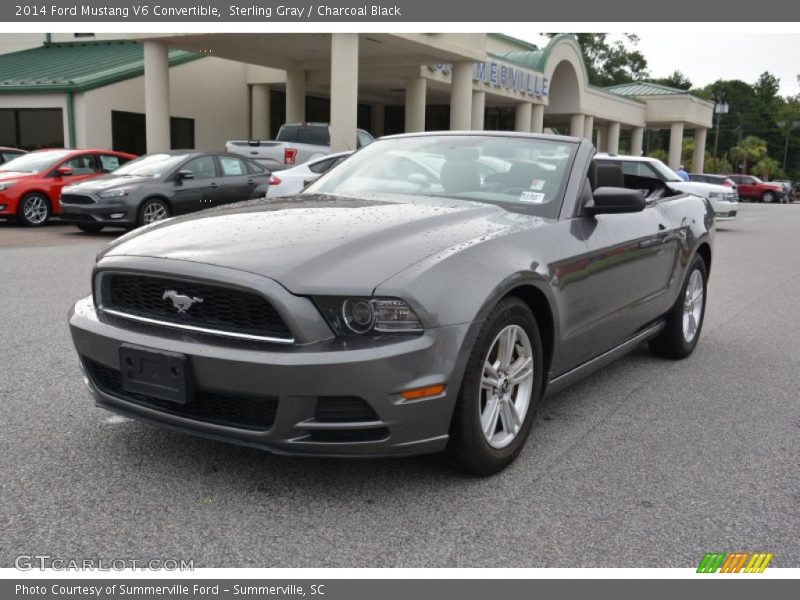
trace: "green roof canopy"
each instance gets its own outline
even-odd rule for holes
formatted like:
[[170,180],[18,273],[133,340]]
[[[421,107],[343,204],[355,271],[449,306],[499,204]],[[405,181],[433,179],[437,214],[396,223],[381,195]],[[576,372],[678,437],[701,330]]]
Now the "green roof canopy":
[[687,95],[691,93],[686,90],[671,87],[651,82],[632,82],[604,88],[606,91],[623,96],[646,96],[669,95]]
[[[144,72],[143,46],[139,42],[120,40],[45,44],[36,48],[0,55],[0,93],[19,92],[77,92],[89,90],[134,77],[141,76]],[[169,51],[169,62],[171,66],[202,58],[203,54],[174,49]]]

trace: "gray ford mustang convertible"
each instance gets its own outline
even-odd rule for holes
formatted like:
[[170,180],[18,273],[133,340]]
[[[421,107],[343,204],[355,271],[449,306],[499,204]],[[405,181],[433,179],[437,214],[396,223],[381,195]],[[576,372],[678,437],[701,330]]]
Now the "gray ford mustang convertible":
[[456,132],[387,137],[367,146],[295,197],[249,201],[156,223],[122,237],[99,254],[93,277],[93,294],[77,303],[68,318],[87,384],[97,405],[123,415],[177,430],[288,454],[339,456],[407,455],[447,451],[461,468],[480,475],[497,472],[517,457],[529,435],[539,401],[646,341],[656,354],[677,360],[695,349],[702,327],[713,240],[713,212],[707,200],[675,191],[660,180],[624,175],[618,166],[595,164],[592,144],[577,138],[506,133]]

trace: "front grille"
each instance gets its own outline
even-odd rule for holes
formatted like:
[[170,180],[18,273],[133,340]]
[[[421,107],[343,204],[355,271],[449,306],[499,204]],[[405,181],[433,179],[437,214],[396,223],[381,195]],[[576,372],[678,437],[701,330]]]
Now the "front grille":
[[389,435],[389,428],[381,427],[382,428],[368,429],[332,430],[326,430],[312,431],[305,439],[312,442],[325,443],[347,443],[370,442],[380,441],[388,439]]
[[97,221],[90,215],[85,214],[67,213],[63,213],[63,211],[60,215],[60,219],[64,221],[75,222],[79,222],[94,223]]
[[[164,324],[192,329],[204,329],[208,333],[246,337],[267,338],[272,340],[292,342],[292,333],[268,300],[256,293],[222,286],[157,276],[119,273],[108,273],[102,279],[102,307],[131,316],[154,320]],[[183,313],[174,304],[182,301],[189,303],[194,301]],[[179,298],[164,297],[169,291],[179,294]]]
[[360,397],[340,396],[318,397],[314,418],[315,421],[324,422],[365,422],[378,421],[379,417],[369,404]]
[[94,385],[103,392],[122,399],[128,402],[169,414],[204,422],[250,430],[267,430],[274,424],[279,398],[269,396],[261,397],[231,396],[200,389],[196,390],[193,398],[184,405],[137,393],[128,392],[123,389],[121,372],[84,357],[83,362]]
[[61,202],[65,204],[80,205],[85,205],[96,204],[96,200],[90,196],[78,194],[70,194],[62,194],[60,198]]

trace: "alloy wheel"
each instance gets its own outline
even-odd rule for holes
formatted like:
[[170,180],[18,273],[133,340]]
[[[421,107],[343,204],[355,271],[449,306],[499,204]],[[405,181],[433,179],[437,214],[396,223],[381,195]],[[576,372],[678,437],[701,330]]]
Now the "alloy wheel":
[[703,309],[704,290],[702,273],[698,270],[694,270],[691,275],[687,285],[684,299],[683,318],[682,322],[683,326],[683,335],[686,342],[691,343],[694,339],[697,333],[701,320]]
[[41,196],[37,195],[29,196],[24,202],[23,207],[23,213],[25,220],[34,225],[42,224],[47,219],[48,213],[48,208],[46,204],[47,201]]
[[532,346],[529,337],[523,328],[518,325],[508,325],[500,331],[494,340],[485,359],[481,383],[479,408],[481,429],[488,444],[495,449],[503,449],[513,442],[521,428],[529,408],[534,379],[534,362]]
[[145,225],[158,221],[166,219],[168,215],[165,207],[159,203],[153,202],[145,206],[143,213],[143,221]]

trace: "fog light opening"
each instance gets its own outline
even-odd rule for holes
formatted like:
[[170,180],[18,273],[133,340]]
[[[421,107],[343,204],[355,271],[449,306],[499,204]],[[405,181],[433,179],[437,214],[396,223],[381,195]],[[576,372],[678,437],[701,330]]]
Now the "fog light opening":
[[115,219],[119,219],[124,217],[125,215],[125,213],[114,213],[110,215],[110,218]]
[[399,393],[401,397],[406,400],[414,400],[438,396],[444,393],[446,386],[443,384],[438,384],[436,385],[428,386],[406,390]]

